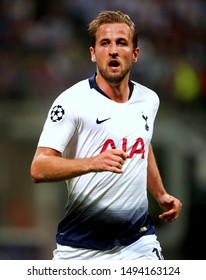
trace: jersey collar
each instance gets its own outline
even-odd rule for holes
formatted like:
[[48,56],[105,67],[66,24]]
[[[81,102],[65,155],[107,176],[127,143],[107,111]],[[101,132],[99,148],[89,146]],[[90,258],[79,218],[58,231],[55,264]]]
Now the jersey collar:
[[[96,72],[95,74],[91,76],[88,80],[89,80],[90,87],[91,89],[93,88],[100,93],[106,97],[110,99],[106,94],[105,92],[100,89],[96,82]],[[133,92],[134,87],[134,83],[130,80],[129,81],[129,85],[130,91],[128,101],[131,97]]]

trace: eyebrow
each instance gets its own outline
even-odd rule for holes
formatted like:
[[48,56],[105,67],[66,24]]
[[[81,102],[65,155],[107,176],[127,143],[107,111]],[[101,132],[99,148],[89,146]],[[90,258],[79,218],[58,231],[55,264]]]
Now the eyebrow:
[[[129,41],[125,38],[121,37],[117,38],[116,37],[115,41],[122,41],[127,42]],[[108,38],[104,38],[99,41],[100,43],[106,41],[104,42],[110,41],[112,40]]]

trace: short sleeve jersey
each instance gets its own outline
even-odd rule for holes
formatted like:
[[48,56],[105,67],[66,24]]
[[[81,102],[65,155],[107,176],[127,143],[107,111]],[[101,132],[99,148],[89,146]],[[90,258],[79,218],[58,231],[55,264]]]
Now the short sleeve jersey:
[[113,101],[105,95],[97,85],[94,76],[74,85],[59,95],[51,106],[38,143],[38,147],[48,147],[59,151],[67,158],[83,158],[95,156],[109,149],[119,149],[124,151],[129,155],[123,166],[123,175],[110,172],[92,172],[67,181],[68,199],[65,216],[59,224],[56,237],[58,244],[76,247],[106,250],[118,246],[131,244],[145,234],[153,234],[155,230],[148,212],[147,185],[147,164],[148,148],[152,137],[154,122],[159,105],[159,98],[155,92],[136,82],[130,80],[130,97],[126,103],[118,103]]

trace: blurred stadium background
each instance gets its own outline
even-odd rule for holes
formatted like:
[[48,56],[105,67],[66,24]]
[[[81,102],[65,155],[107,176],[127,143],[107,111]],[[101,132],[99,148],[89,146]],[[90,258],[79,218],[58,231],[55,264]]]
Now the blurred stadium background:
[[180,218],[174,224],[166,225],[157,220],[159,209],[151,197],[151,212],[157,226],[158,235],[163,247],[163,252],[166,259],[204,259],[206,246],[203,228],[206,212],[206,128],[205,124],[206,114],[206,2],[202,0],[182,0],[178,1],[162,0],[101,0],[73,0],[46,1],[38,0],[1,0],[0,5],[0,144],[0,171],[0,259],[51,259],[55,241],[56,226],[63,214],[66,200],[66,188],[64,183],[43,184],[35,185],[31,180],[29,170],[43,124],[52,101],[59,93],[81,79],[89,77],[96,70],[90,61],[87,25],[101,10],[121,10],[129,14],[136,24],[139,34],[140,57],[138,63],[133,67],[132,78],[157,92],[162,101],[156,123],[153,144],[164,182],[168,190],[183,201],[184,207]]

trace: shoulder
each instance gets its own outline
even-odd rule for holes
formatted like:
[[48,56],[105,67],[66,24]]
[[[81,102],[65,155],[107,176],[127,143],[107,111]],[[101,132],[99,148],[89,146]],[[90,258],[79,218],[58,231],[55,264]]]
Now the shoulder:
[[140,98],[149,99],[157,102],[158,103],[160,102],[159,97],[156,92],[149,88],[139,83],[132,81],[132,82],[134,85],[134,91],[135,91],[137,96]]
[[90,85],[89,84],[89,80],[87,79],[80,81],[70,87],[64,91],[59,95],[59,97],[66,98],[72,97],[73,96],[77,98],[78,98],[82,95],[86,93],[84,92],[88,92],[91,91]]
[[157,93],[151,89],[139,83],[132,81],[132,82],[135,86],[134,88],[139,91],[141,91],[141,93],[148,94],[152,95],[157,96]]
[[58,95],[56,99],[53,102],[50,108],[49,112],[50,116],[52,114],[60,114],[60,113],[67,116],[69,113],[70,117],[72,115],[77,115],[79,111],[83,108],[84,108],[85,104],[89,98],[91,94],[91,90],[88,79],[87,79],[80,81],[67,89]]
[[88,96],[91,91],[91,90],[88,79],[86,79],[81,81],[80,81],[68,88],[59,94],[55,99],[53,103],[54,104],[64,104],[64,107],[70,106],[71,108],[72,104],[80,103]]

